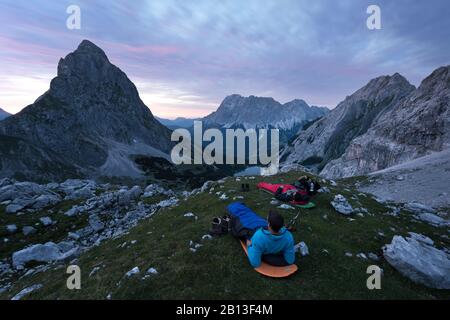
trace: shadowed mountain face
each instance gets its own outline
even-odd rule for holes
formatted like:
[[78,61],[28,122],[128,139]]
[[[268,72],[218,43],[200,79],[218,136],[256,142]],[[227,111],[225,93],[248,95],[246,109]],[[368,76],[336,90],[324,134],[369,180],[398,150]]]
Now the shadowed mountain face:
[[[3,154],[13,147],[0,149],[2,167],[9,170],[0,169],[0,175],[12,175],[21,169],[15,165],[14,161],[24,161],[36,157],[36,153],[45,153],[51,169],[53,163],[62,163],[72,171],[76,171],[83,175],[139,175],[139,171],[128,157],[137,154],[164,157],[171,150],[170,130],[160,124],[140,98],[136,87],[120,69],[110,63],[104,52],[91,42],[84,40],[75,51],[59,61],[57,77],[52,80],[48,91],[19,113],[8,118],[0,123],[0,131],[2,135],[19,139],[23,144],[32,145],[19,155]],[[35,173],[29,172],[29,176],[45,174],[57,178],[66,174],[58,170],[43,172],[37,167]],[[14,139],[9,139],[12,144]]]
[[1,107],[0,109],[0,121],[10,116],[10,114],[2,109]]
[[450,66],[445,66],[437,69],[421,83],[418,89],[412,92],[398,103],[395,107],[390,109],[379,117],[365,134],[353,140],[342,156],[328,164],[321,173],[326,177],[343,177],[355,175],[360,175],[379,170],[425,155],[430,152],[434,152],[444,150],[450,146]]
[[312,124],[306,129],[300,132],[296,139],[286,148],[282,151],[282,160],[287,164],[299,164],[316,167],[320,171],[328,162],[341,156],[354,138],[364,134],[379,117],[391,109],[402,99],[409,94],[415,89],[405,78],[398,74],[391,76],[384,76],[371,80],[367,85],[348,97],[327,115]]

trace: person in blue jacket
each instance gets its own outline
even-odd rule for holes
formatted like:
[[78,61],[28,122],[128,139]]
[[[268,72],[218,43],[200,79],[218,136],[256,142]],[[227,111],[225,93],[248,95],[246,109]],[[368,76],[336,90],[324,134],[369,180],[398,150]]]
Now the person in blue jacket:
[[247,241],[248,257],[251,265],[255,268],[260,267],[262,260],[270,264],[280,266],[293,264],[295,260],[294,240],[292,235],[284,226],[284,219],[280,214],[274,211],[270,211],[268,217],[268,227],[258,229],[254,234],[251,239]]

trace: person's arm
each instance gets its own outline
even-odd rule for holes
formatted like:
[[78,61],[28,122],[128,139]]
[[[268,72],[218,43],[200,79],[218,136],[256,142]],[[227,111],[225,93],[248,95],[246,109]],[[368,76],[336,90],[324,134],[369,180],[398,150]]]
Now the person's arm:
[[262,251],[260,247],[258,245],[257,237],[253,237],[250,243],[247,248],[248,252],[248,258],[251,265],[255,268],[259,267],[261,265],[261,261]]
[[294,242],[293,238],[291,235],[289,243],[287,247],[284,251],[283,253],[285,261],[289,264],[293,264],[295,261],[295,257]]

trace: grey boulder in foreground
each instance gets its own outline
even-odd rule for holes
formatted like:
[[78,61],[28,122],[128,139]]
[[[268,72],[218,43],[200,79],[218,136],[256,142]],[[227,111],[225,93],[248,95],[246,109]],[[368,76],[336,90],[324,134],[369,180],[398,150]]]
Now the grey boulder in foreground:
[[391,243],[383,247],[383,253],[385,258],[394,268],[414,282],[419,283],[431,288],[444,289],[450,289],[450,256],[445,251],[437,249],[433,245],[433,241],[427,237],[414,233],[410,233],[410,237],[394,236]]

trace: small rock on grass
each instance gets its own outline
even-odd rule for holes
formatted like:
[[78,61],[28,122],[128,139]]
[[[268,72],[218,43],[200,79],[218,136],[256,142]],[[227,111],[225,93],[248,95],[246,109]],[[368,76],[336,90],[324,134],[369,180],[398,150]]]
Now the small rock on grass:
[[281,205],[276,208],[282,209],[289,210],[295,210],[295,208],[287,204],[281,204]]
[[202,240],[212,240],[213,238],[210,234],[206,234],[202,236]]
[[358,253],[356,256],[359,258],[366,260],[368,259],[366,255],[363,253]]
[[305,242],[301,241],[303,242],[298,243],[294,248],[295,252],[299,252],[302,256],[305,256],[309,255],[309,249]]
[[151,275],[157,275],[158,273],[158,272],[155,268],[151,267],[146,271],[146,274]]
[[139,267],[134,267],[134,268],[128,271],[125,275],[126,277],[130,277],[139,273],[140,273],[140,271]]
[[30,293],[39,289],[42,288],[43,285],[41,284],[36,284],[22,290],[13,297],[12,298],[11,300],[21,300],[22,298]]

